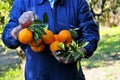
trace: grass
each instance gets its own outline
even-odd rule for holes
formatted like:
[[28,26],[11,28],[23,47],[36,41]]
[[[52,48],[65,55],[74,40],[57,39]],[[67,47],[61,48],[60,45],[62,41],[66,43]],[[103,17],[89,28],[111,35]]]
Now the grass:
[[1,69],[5,71],[1,71],[4,72],[0,74],[0,80],[24,80],[23,77],[22,70],[21,72],[20,68],[16,67],[15,69],[13,68],[6,69],[8,70],[6,71],[0,67],[0,71]]
[[114,28],[110,28],[100,29],[100,36],[101,38],[99,42],[98,47],[94,54],[88,59],[83,59],[82,62],[83,68],[85,68],[84,71],[86,78],[86,80],[120,80],[120,76],[119,78],[120,72],[120,30],[119,32],[120,28],[120,27],[112,27]]

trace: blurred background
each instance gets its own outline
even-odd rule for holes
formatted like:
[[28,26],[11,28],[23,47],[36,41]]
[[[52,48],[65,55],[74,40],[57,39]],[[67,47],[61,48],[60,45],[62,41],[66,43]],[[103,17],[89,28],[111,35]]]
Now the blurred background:
[[[120,0],[87,0],[90,6],[90,9],[93,14],[94,18],[98,24],[100,29],[99,34],[100,32],[100,39],[97,50],[95,52],[93,56],[88,59],[83,59],[81,62],[84,74],[85,74],[86,78],[86,80],[120,80]],[[25,58],[24,54],[19,48],[15,50],[8,49],[3,43],[0,38],[0,80],[24,80],[23,72],[24,68],[24,62]],[[8,22],[9,18],[9,12],[11,8],[13,1],[14,0],[0,0],[0,37],[1,39],[2,32],[6,23]]]

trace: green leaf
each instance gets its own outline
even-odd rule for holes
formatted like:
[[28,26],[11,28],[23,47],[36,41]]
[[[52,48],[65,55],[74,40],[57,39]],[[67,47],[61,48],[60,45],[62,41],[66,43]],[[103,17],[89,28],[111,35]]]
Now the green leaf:
[[43,28],[45,30],[49,29],[48,28],[48,24],[44,23],[38,25]]
[[74,61],[78,60],[80,56],[80,55],[79,51],[77,51],[74,56]]
[[40,26],[39,27],[45,28],[43,27],[45,27],[43,23],[38,25]]
[[30,31],[35,32],[35,30],[31,28],[28,28]]
[[44,30],[46,30],[48,29],[48,24],[44,23],[43,22],[44,28],[43,26]]
[[59,48],[63,50],[65,50],[65,44],[62,42],[61,41],[58,45]]
[[86,46],[89,42],[86,42],[84,38],[83,40],[78,40],[77,42],[80,47],[82,47]]
[[87,45],[88,45],[89,42],[84,42],[82,46],[80,47],[83,47]]
[[78,34],[76,30],[72,29],[68,30],[71,32],[72,36],[74,39],[78,38]]
[[44,28],[44,29],[48,28],[48,24],[46,23],[44,23],[38,20],[35,20],[32,24],[31,26]]
[[48,16],[46,12],[45,12],[43,16],[43,23],[48,23]]
[[27,28],[33,32],[34,40],[35,42],[39,40],[38,39],[42,37],[43,34],[46,34],[43,28],[40,27],[39,24],[34,24],[29,27]]
[[39,20],[35,20],[31,23],[34,24],[41,24],[43,23]]
[[73,39],[72,42],[69,44],[75,48],[77,45],[75,41]]
[[32,25],[29,27],[28,28],[29,30],[34,31],[34,26]]
[[60,57],[63,57],[67,54],[62,50],[57,50],[59,51],[56,51],[61,53],[56,56]]
[[35,28],[35,32],[36,32],[40,35],[45,35],[46,33],[43,28],[39,27],[37,27]]
[[33,37],[35,42],[37,43],[38,39],[39,39],[39,35],[37,33],[33,33]]
[[78,60],[77,62],[77,66],[78,72],[80,70],[81,62],[81,60]]
[[65,58],[65,62],[68,62],[72,54],[68,54]]
[[76,44],[74,44],[70,43],[68,47],[68,51],[71,51],[76,52],[77,50]]
[[84,58],[84,56],[85,56],[83,52],[79,51],[80,55],[80,58]]

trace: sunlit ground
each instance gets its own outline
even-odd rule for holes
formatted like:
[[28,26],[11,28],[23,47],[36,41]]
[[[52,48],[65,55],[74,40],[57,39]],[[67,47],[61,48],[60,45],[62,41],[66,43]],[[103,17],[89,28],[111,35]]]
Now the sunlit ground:
[[120,28],[120,27],[117,27],[113,28],[108,28],[100,29],[100,34],[101,38],[97,49],[95,53],[94,53],[92,57],[86,60],[83,60],[82,63],[84,69],[85,77],[86,75],[86,80],[120,80],[120,75],[119,77],[120,73],[120,30],[119,32]]

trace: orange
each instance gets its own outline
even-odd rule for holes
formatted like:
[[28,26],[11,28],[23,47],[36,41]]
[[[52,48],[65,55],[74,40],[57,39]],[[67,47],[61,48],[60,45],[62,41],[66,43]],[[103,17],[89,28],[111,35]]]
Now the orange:
[[37,42],[37,43],[34,41],[30,42],[29,45],[33,47],[36,47],[40,45],[42,41],[42,39],[39,39]]
[[35,47],[31,47],[31,48],[34,52],[38,53],[43,51],[45,47],[45,44],[43,43],[42,42],[39,46]]
[[63,30],[58,33],[59,39],[59,41],[69,43],[72,41],[72,36],[70,32],[70,31],[67,30]]
[[18,39],[21,43],[26,44],[30,43],[33,39],[32,31],[31,31],[26,28],[25,28],[21,30],[18,35]]
[[46,34],[44,35],[42,35],[43,40],[45,44],[49,44],[53,42],[54,40],[54,36],[53,32],[49,30],[45,30]]
[[50,48],[51,52],[53,52],[57,50],[62,50],[57,46],[62,42],[56,41],[55,41],[50,44]]
[[54,37],[56,41],[59,41],[59,36],[56,34],[54,34]]

